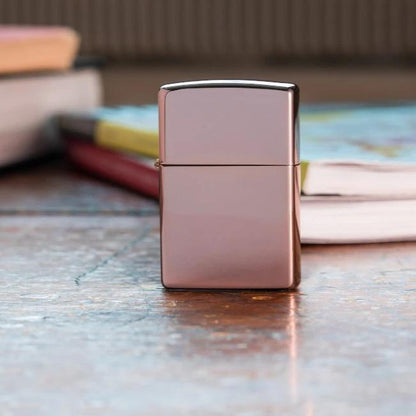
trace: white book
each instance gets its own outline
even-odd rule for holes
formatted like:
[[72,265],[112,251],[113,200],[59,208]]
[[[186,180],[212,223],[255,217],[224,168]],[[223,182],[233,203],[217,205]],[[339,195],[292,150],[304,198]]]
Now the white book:
[[65,111],[87,110],[96,107],[101,104],[101,84],[98,72],[91,69],[86,70],[45,73],[34,75],[4,77],[0,78],[0,126],[0,166],[4,166],[40,156],[57,149],[60,144],[58,138],[57,129],[52,120],[56,114]]
[[[302,190],[305,195],[334,195],[355,196],[382,197],[387,198],[392,196],[409,197],[416,197],[416,164],[402,163],[352,162],[315,161],[310,163],[307,169],[307,174],[303,183]],[[416,146],[416,135],[415,137],[415,148]]]
[[301,198],[301,243],[318,244],[363,243],[416,240],[416,199],[400,199],[396,198],[384,199],[341,197],[329,197],[307,196]]

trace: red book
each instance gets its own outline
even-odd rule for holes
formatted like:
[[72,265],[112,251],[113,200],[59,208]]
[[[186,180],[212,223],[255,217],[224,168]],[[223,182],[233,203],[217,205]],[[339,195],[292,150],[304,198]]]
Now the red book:
[[129,156],[115,151],[100,147],[96,145],[86,141],[74,138],[66,138],[66,152],[69,159],[76,166],[96,176],[110,181],[134,190],[154,198],[159,198],[159,173],[150,160],[146,158]]

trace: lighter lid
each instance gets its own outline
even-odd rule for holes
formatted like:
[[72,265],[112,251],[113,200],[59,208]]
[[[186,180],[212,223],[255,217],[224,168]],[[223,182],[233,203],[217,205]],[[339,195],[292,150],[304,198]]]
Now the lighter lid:
[[211,80],[176,83],[162,86],[159,95],[160,163],[166,165],[294,165],[299,163],[298,124],[298,108],[299,96],[296,84],[261,81],[225,80]]

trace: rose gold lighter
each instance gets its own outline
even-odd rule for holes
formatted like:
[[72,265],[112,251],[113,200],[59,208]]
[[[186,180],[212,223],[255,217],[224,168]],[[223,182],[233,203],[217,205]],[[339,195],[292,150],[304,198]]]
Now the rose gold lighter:
[[163,85],[159,93],[160,156],[161,246],[162,282],[166,288],[213,289],[293,289],[300,283],[299,188],[298,104],[299,100],[298,88],[294,84],[257,81],[220,80],[187,82]]

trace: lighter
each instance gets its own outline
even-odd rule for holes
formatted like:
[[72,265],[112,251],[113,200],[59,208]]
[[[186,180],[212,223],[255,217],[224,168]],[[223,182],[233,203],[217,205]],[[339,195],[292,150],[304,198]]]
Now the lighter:
[[162,284],[167,288],[188,289],[294,289],[300,282],[299,192],[300,186],[298,115],[299,92],[295,84],[260,81],[221,80],[174,83],[162,86],[159,93],[161,248]]

